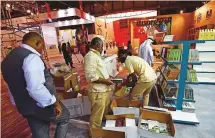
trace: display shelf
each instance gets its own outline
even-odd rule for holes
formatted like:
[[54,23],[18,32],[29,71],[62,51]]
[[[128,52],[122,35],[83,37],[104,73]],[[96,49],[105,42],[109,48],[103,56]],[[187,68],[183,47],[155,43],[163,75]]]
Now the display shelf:
[[215,52],[215,51],[197,51],[200,53],[210,53]]
[[177,80],[167,80],[166,76],[164,75],[160,68],[158,68],[161,74],[165,80],[168,84],[175,84],[180,82]]
[[204,84],[211,85],[215,85],[215,82],[198,82],[198,84]]
[[205,43],[205,41],[215,41],[213,40],[190,40],[186,41],[168,41],[164,43],[171,44],[180,44],[187,43],[191,44],[200,43]]
[[[205,63],[210,66],[210,65],[213,66],[213,64],[215,64],[214,58],[212,61],[211,59],[213,58],[215,51],[213,47],[214,45],[215,40],[210,40],[209,41],[210,42],[207,42],[208,40],[206,40],[205,40],[207,43],[205,44],[207,45],[201,45],[199,48],[203,50],[199,50],[200,55],[201,54],[205,54],[204,53],[208,55],[211,55],[209,56],[208,56],[210,60],[204,58],[203,62],[201,59],[202,64],[203,63]],[[211,85],[215,85],[215,80],[211,79],[213,80],[209,79],[205,79],[207,80],[197,80],[199,81],[198,84]],[[207,70],[200,71],[196,71],[196,73],[201,74],[199,73],[204,74],[211,74],[213,76],[214,73],[215,75],[215,70],[214,72],[212,68],[211,69],[207,71]],[[209,47],[206,46],[209,44]],[[214,42],[211,42],[212,41]],[[205,46],[207,47],[204,47]],[[200,48],[201,47],[203,48]],[[210,57],[211,56],[213,57]]]
[[[166,59],[162,57],[161,58],[166,62],[164,63],[168,65],[173,64],[182,64],[182,62],[180,60],[179,62],[169,61]],[[189,65],[202,65],[202,62],[198,61],[194,62],[195,61],[188,62]]]
[[152,62],[152,64],[162,64],[164,62]]
[[[203,81],[195,82],[190,82],[186,81],[187,73],[187,69],[188,65],[202,65],[202,63],[215,63],[215,61],[207,61],[189,62],[189,54],[190,48],[193,44],[200,43],[205,43],[205,41],[215,41],[215,40],[190,40],[188,41],[170,41],[165,43],[170,44],[178,44],[182,45],[182,48],[181,61],[177,62],[170,62],[166,60],[166,59],[162,57],[163,60],[165,65],[172,64],[181,65],[180,68],[180,72],[178,78],[178,80],[168,80],[160,68],[159,69],[160,73],[162,76],[167,82],[168,83],[178,83],[178,92],[177,97],[166,97],[164,94],[165,101],[176,101],[176,109],[178,110],[182,110],[183,102],[195,102],[195,100],[188,99],[184,99],[184,91],[187,83],[188,84],[196,84],[194,85],[203,84],[215,84],[215,82],[201,82]],[[209,51],[201,51],[202,53],[205,52],[209,52]],[[180,122],[183,121],[179,119],[178,121]],[[184,122],[190,124],[192,124],[189,122]],[[211,71],[209,72],[204,72],[207,73],[211,73]],[[215,51],[211,51],[210,52],[214,52]]]
[[199,124],[199,122],[197,118],[195,113],[184,112],[180,110],[175,110],[177,111],[169,111],[172,116],[173,122],[176,123],[190,124],[191,125]]
[[203,63],[215,63],[215,61],[200,61]]
[[[177,98],[173,97],[166,97],[164,94],[165,98],[164,96],[165,100],[170,101],[174,100],[173,101],[177,100]],[[189,99],[183,99],[184,102],[195,102],[195,100]]]
[[198,82],[186,82],[186,84],[193,84],[198,85],[200,83]]
[[[189,57],[189,52],[191,44],[200,43],[205,43],[205,40],[192,40],[188,41],[170,41],[165,43],[170,44],[182,44],[182,53],[181,58],[182,58],[180,62],[166,62],[168,61],[164,59],[165,62],[169,64],[175,64],[182,65],[180,69],[179,80],[175,81],[167,81],[167,83],[178,83],[178,94],[177,98],[173,99],[177,101],[176,108],[178,110],[182,110],[182,105],[184,100],[184,95],[185,85],[188,84],[199,84],[199,82],[188,82],[186,81],[187,71],[187,67],[189,64],[194,65],[201,65],[202,62],[190,62],[188,61]],[[166,79],[163,73],[161,71],[161,73],[165,79]]]
[[215,72],[211,71],[196,71],[196,73],[215,73]]

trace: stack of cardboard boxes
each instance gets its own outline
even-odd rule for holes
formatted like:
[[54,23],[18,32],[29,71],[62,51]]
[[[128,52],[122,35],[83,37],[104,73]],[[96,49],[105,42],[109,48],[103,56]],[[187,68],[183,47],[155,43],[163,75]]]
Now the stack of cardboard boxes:
[[[139,116],[137,120],[135,120],[134,110],[131,108],[124,107],[124,109],[128,108],[127,112],[130,108],[130,112],[129,114],[120,114],[122,110],[118,107],[115,107],[114,110],[115,110],[114,115],[112,115],[106,116],[106,122],[105,127],[101,128],[103,129],[92,130],[92,136],[93,138],[98,137],[100,137],[104,138],[109,136],[110,137],[115,138],[114,133],[119,136],[116,138],[156,138],[173,138],[175,134],[175,130],[171,114],[165,110],[163,108],[163,110],[158,108],[152,109],[148,108],[144,109],[134,108],[134,109],[138,109],[139,113]],[[142,124],[143,120],[149,122],[156,122],[160,125],[156,126],[160,131],[162,128],[162,131],[152,132],[151,130],[147,129],[143,129]],[[100,134],[99,136],[97,135]]]
[[[138,101],[130,102],[128,96],[124,97],[122,97],[113,99],[111,104],[112,112],[113,110],[113,115],[107,115],[106,117],[105,126],[101,129],[92,130],[92,137],[94,138],[98,138],[98,136],[93,134],[100,134],[99,137],[105,138],[111,135],[112,138],[115,138],[114,133],[117,133],[118,137],[116,138],[141,138],[139,137],[146,138],[170,138],[174,137],[175,133],[175,130],[171,114],[169,113],[167,109],[157,108],[148,107],[144,107],[144,109],[140,109],[141,105],[139,99]],[[159,125],[151,127],[154,129],[143,129],[142,124],[143,121],[147,122],[149,126],[153,126],[151,122],[155,122]],[[158,128],[156,129],[160,131],[151,131],[155,129],[153,128]]]
[[58,95],[61,98],[59,99],[64,99],[73,98],[77,97],[78,93],[80,90],[80,84],[79,86],[80,80],[78,74],[76,70],[72,70],[71,72],[61,72],[57,71],[53,76],[54,81]]
[[89,104],[88,96],[78,96],[79,93],[81,93],[80,88],[80,78],[77,71],[74,69],[73,69],[69,72],[61,72],[57,71],[53,76],[54,82],[56,87],[58,98],[63,102],[70,112],[70,117],[72,118],[80,116],[89,115],[90,115],[91,111],[90,102]]

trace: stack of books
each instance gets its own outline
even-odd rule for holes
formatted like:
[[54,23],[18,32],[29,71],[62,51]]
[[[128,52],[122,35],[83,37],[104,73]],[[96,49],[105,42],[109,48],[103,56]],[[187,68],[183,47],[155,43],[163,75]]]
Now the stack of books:
[[188,85],[186,85],[184,94],[184,98],[187,99],[194,100],[194,96],[193,89]]
[[177,62],[181,61],[181,50],[179,49],[172,49],[174,48],[170,49],[169,54],[168,52],[167,60],[173,62]]
[[199,61],[199,53],[197,49],[190,49],[189,54],[189,61],[191,62],[195,62]]
[[166,97],[176,97],[176,94],[178,89],[175,84],[171,84],[163,83],[162,88],[163,92],[164,92]]
[[193,69],[189,69],[187,72],[187,81],[192,82],[198,82],[196,71]]
[[167,65],[163,72],[165,76],[167,79],[168,80],[175,80],[178,76],[180,71],[176,66],[172,65],[168,65],[168,67]]

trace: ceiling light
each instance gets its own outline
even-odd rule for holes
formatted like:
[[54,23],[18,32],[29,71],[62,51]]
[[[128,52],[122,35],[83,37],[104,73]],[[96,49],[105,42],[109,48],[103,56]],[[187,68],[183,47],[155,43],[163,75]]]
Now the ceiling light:
[[27,10],[27,13],[31,13],[31,11],[29,10]]
[[126,13],[122,13],[121,16],[124,17],[126,16]]
[[60,21],[58,21],[58,25],[62,25],[62,22]]
[[66,25],[69,25],[69,21],[67,19],[65,22]]
[[6,7],[10,8],[10,4],[6,4]]

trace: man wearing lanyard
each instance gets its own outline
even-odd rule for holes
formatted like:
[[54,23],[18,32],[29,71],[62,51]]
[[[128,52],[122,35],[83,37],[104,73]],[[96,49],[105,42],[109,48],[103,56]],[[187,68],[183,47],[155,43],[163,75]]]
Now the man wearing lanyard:
[[15,104],[20,114],[25,118],[26,118],[32,133],[32,138],[49,138],[49,132],[50,122],[53,122],[57,124],[55,134],[55,138],[66,138],[67,131],[70,114],[66,107],[58,100],[56,95],[56,91],[53,80],[49,72],[41,58],[40,55],[45,46],[43,38],[38,34],[34,32],[31,32],[24,35],[21,46],[16,48],[9,53],[2,62],[1,67],[3,77],[8,86],[9,91],[12,104]]
[[110,80],[108,72],[106,68],[105,64],[101,58],[101,54],[103,50],[103,42],[100,38],[96,37],[92,39],[91,43],[90,50],[86,55],[84,58],[84,64],[85,74],[86,78],[89,83],[88,91],[89,90],[88,96],[91,103],[92,108],[91,111],[90,124],[90,128],[97,128],[101,127],[103,116],[107,114],[110,101],[109,92],[109,86],[113,84],[114,83]]
[[132,90],[131,95],[131,100],[134,101],[138,100],[138,99],[142,94],[143,96],[143,106],[148,106],[149,100],[149,93],[150,93],[153,86],[155,85],[157,77],[154,71],[145,60],[139,57],[135,56],[129,56],[127,51],[125,50],[119,50],[118,53],[118,57],[121,63],[125,63],[125,67],[128,69],[129,75],[130,76],[134,79],[136,75],[138,78],[138,80]]

